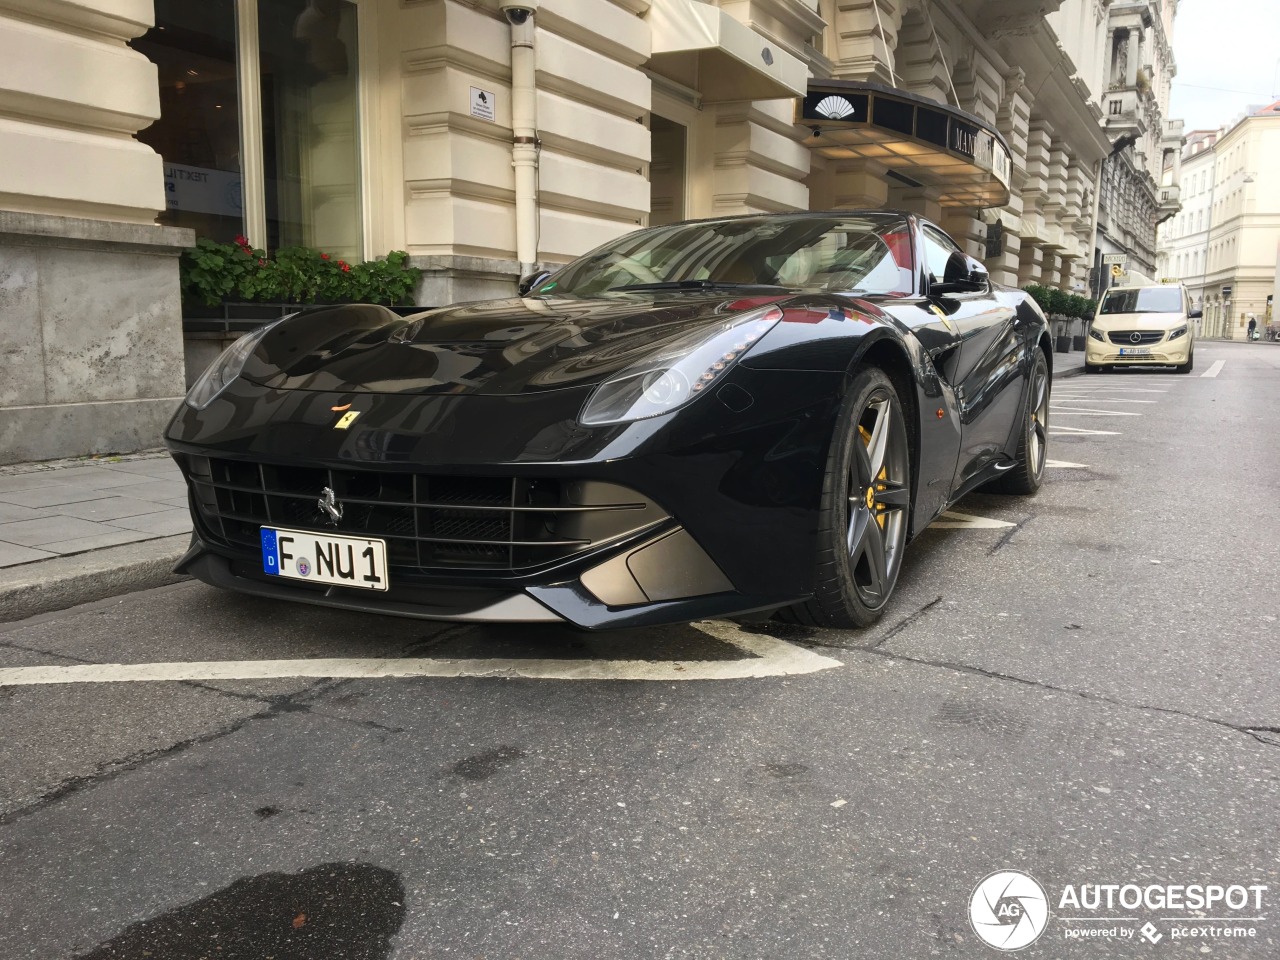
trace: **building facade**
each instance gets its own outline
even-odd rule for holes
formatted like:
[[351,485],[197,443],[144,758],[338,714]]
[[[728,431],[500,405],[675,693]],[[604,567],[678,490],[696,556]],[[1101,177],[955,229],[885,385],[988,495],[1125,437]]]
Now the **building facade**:
[[1280,255],[1280,181],[1270,173],[1280,167],[1280,102],[1256,109],[1220,131],[1196,131],[1191,135],[1181,164],[1187,206],[1181,214],[1160,227],[1161,274],[1184,282],[1194,304],[1202,308],[1201,331],[1204,336],[1244,338],[1250,314],[1264,327],[1273,319]]
[[[896,207],[934,217],[1006,284],[1040,283],[1083,292],[1094,264],[1099,178],[1115,137],[1102,123],[1115,95],[1125,104],[1130,87],[1113,89],[1119,45],[1113,0],[530,0],[527,16],[509,16],[494,0],[0,0],[0,404],[0,462],[152,446],[184,387],[176,256],[198,236],[227,242],[240,234],[267,250],[300,243],[352,260],[404,249],[425,272],[417,301],[430,305],[511,294],[521,273],[560,263],[636,227],[695,217],[825,208]],[[1173,62],[1164,53],[1175,3],[1148,3],[1163,19],[1141,25],[1133,60],[1159,48],[1162,90]],[[1157,157],[1149,105],[1137,126],[1146,137],[1134,157]],[[829,95],[849,108],[812,114]]]
[[1097,242],[1098,268],[1095,272],[1095,297],[1113,278],[1102,268],[1103,256],[1125,256],[1128,268],[1151,278],[1157,274],[1156,227],[1180,210],[1181,159],[1183,144],[1183,124],[1167,118],[1172,83],[1177,70],[1171,47],[1178,0],[1116,0],[1109,6],[1106,39],[1106,91],[1103,97],[1104,127],[1111,146],[1101,173]]

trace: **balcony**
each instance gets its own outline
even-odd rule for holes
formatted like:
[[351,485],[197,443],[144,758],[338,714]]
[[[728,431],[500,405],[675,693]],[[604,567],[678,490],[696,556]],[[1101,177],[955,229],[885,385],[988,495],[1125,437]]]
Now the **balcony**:
[[1160,187],[1158,193],[1157,224],[1162,223],[1176,215],[1181,210],[1180,185],[1168,185]]
[[1146,97],[1138,87],[1129,88],[1115,88],[1103,94],[1103,121],[1108,137],[1113,141],[1123,135],[1130,134],[1137,138],[1143,137],[1147,130]]

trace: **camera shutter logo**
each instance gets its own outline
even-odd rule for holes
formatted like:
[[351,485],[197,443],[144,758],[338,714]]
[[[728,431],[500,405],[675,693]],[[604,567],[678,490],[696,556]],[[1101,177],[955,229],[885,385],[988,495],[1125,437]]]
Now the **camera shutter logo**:
[[1019,950],[1035,942],[1046,931],[1048,916],[1048,900],[1043,887],[1030,875],[1014,870],[1003,870],[988,875],[975,888],[969,902],[969,913],[972,929],[984,943],[998,950],[1008,952]]

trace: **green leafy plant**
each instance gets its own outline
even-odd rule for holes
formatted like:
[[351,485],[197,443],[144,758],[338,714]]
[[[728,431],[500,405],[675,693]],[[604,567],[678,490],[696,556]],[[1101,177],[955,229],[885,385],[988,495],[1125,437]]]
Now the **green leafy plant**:
[[180,266],[181,289],[184,302],[213,306],[224,301],[293,303],[297,304],[363,302],[395,305],[411,299],[422,271],[410,265],[407,252],[393,251],[384,258],[352,264],[312,248],[297,246],[279,248],[272,257],[263,250],[252,248],[244,237],[237,237],[234,244],[221,244],[203,237],[182,255]]
[[1044,312],[1048,314],[1049,306],[1049,288],[1039,284],[1028,284],[1023,288]]

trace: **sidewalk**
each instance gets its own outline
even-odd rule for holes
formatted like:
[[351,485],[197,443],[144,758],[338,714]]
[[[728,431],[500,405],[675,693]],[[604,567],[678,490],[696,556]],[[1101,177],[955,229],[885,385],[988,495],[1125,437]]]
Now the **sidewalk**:
[[163,451],[143,454],[0,467],[0,623],[173,581],[170,569],[187,547],[191,525],[184,482],[174,462]]

